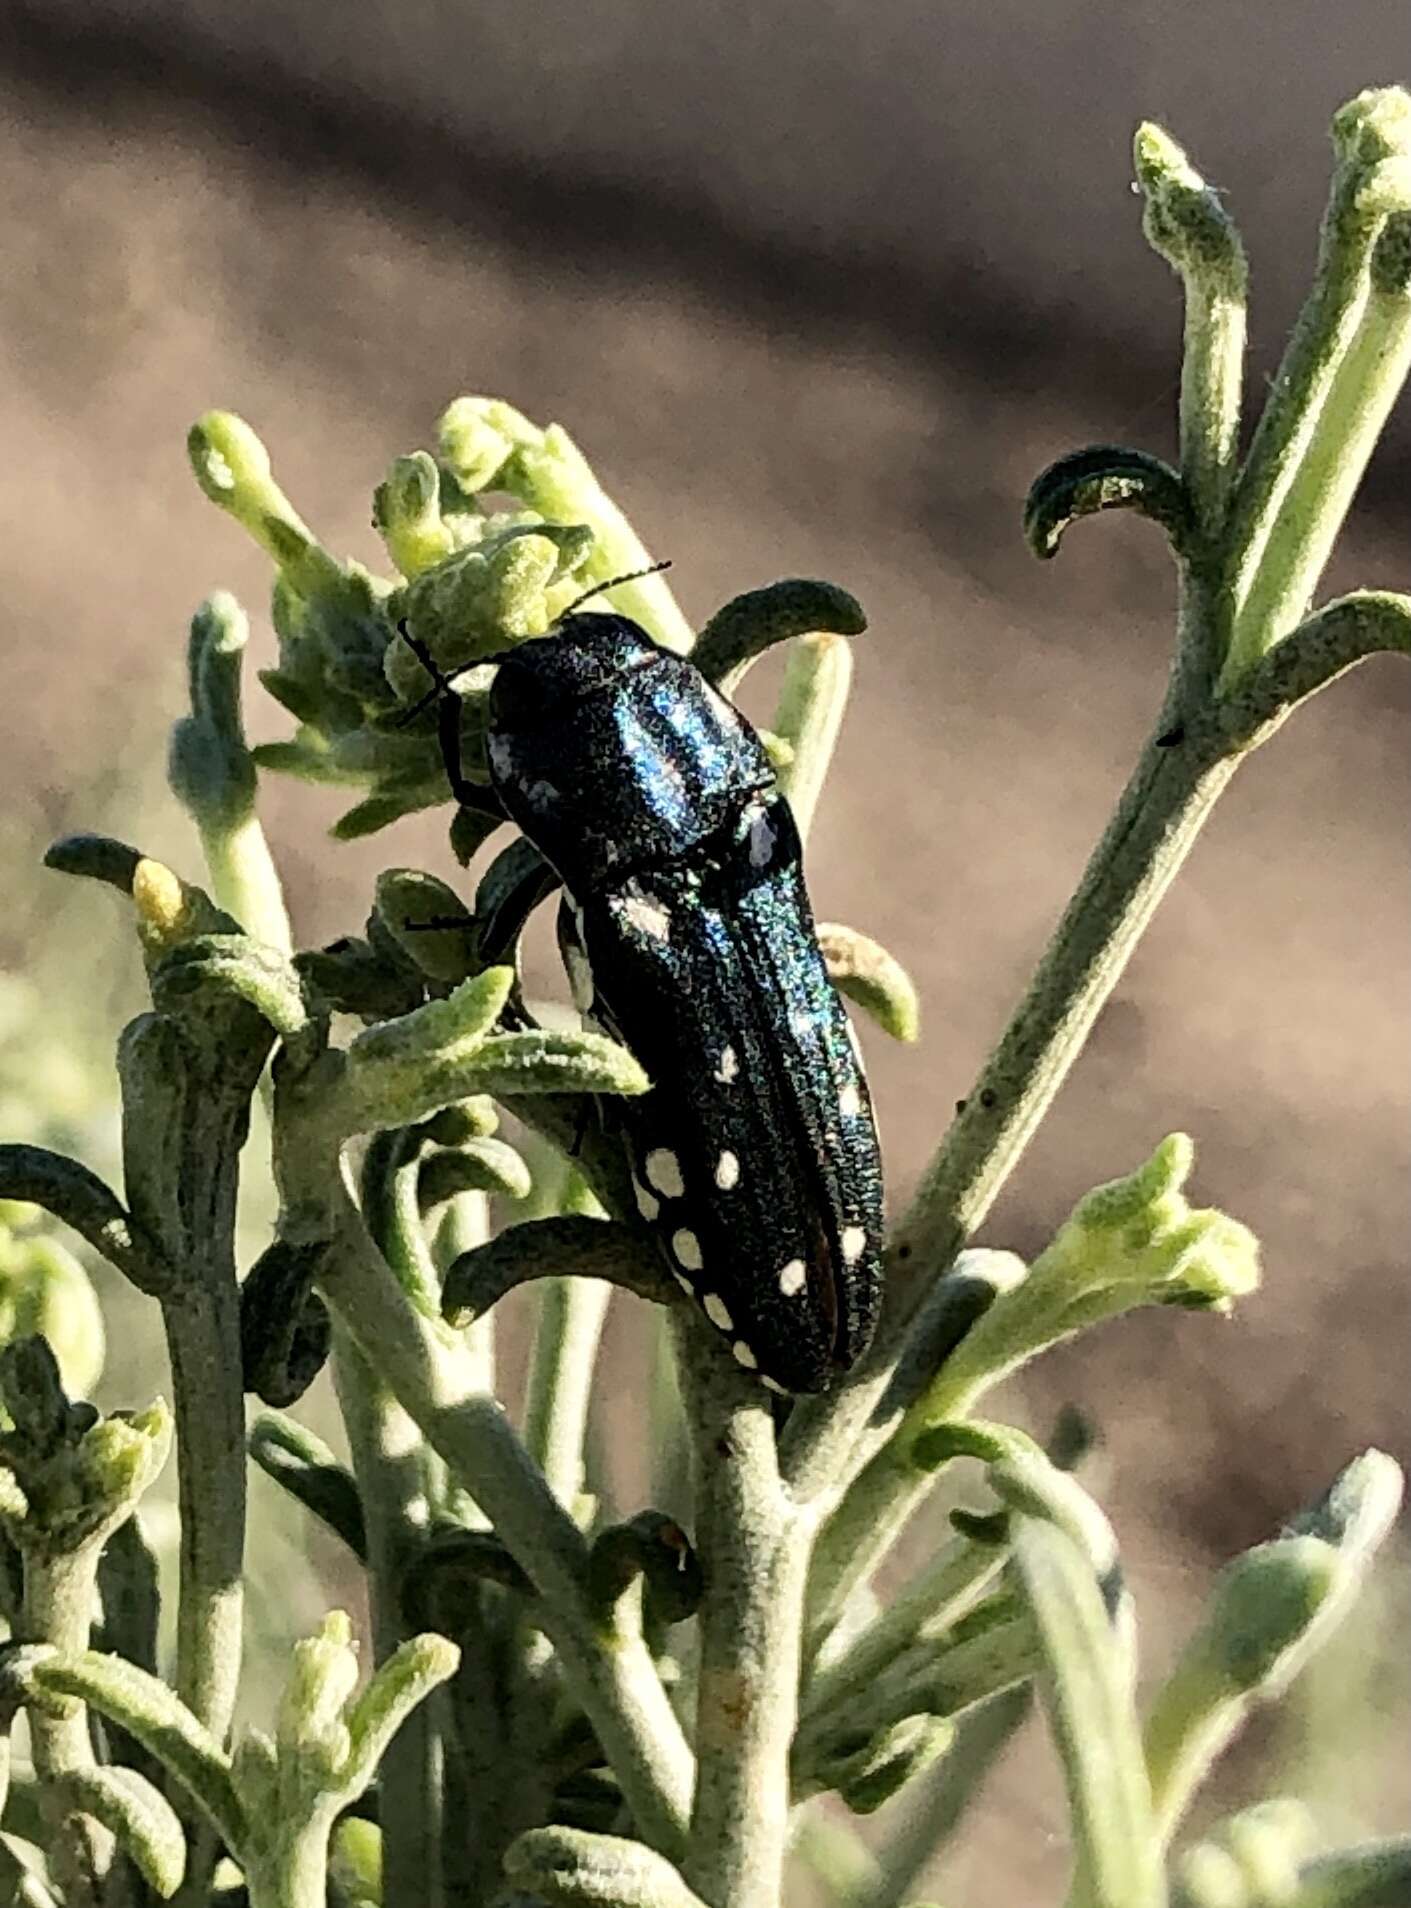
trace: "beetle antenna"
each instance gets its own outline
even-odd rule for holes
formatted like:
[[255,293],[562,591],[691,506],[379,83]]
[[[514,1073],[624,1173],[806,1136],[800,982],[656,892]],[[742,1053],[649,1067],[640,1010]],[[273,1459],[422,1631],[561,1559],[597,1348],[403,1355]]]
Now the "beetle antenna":
[[452,683],[460,676],[494,657],[483,657],[461,664],[447,671],[441,669],[422,640],[412,634],[407,619],[402,617],[397,624],[397,630],[429,676],[432,686],[414,705],[398,717],[397,727],[406,726],[424,710],[450,691]]
[[572,617],[582,604],[624,583],[662,572],[672,566],[672,559],[665,559],[635,571],[622,574],[596,584],[573,602],[556,620],[561,623]]

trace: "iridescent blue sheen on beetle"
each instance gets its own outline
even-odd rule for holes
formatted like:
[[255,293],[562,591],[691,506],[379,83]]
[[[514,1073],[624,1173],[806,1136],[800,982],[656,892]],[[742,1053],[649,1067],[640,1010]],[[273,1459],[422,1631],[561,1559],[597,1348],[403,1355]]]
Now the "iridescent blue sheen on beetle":
[[521,643],[502,660],[492,689],[487,744],[492,783],[507,813],[565,882],[559,933],[580,1008],[633,1050],[654,1084],[647,1095],[620,1103],[640,1213],[655,1231],[672,1271],[745,1367],[784,1392],[821,1392],[859,1359],[870,1341],[881,1300],[882,1171],[868,1091],[846,1016],[824,966],[803,881],[799,834],[755,731],[688,660],[657,648],[635,624],[618,615],[573,613],[550,636]]

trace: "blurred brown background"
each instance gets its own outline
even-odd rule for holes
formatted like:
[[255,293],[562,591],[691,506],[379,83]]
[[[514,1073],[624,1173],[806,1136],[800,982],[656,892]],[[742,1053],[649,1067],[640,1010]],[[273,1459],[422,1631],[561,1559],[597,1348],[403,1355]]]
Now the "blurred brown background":
[[[331,547],[379,564],[368,499],[392,454],[421,445],[452,395],[488,391],[572,430],[700,620],[735,591],[790,573],[835,578],[868,606],[855,703],[811,854],[818,911],[874,932],[911,966],[927,1013],[919,1051],[868,1042],[896,1197],[902,1199],[1019,991],[1115,795],[1161,689],[1173,606],[1172,572],[1155,530],[1116,518],[1081,527],[1052,568],[1033,562],[1017,533],[1022,494],[1039,466],[1076,443],[1116,438],[1171,453],[1180,320],[1176,282],[1141,241],[1128,152],[1135,121],[1155,116],[1183,140],[1241,221],[1254,269],[1250,391],[1260,393],[1308,276],[1327,179],[1329,115],[1360,87],[1411,79],[1411,26],[1403,0],[1121,6],[1096,0],[664,7],[644,0],[336,6],[329,0],[59,0],[0,8],[0,334],[7,633],[0,741],[8,915],[0,955],[90,1047],[104,1095],[109,1036],[137,995],[118,907],[33,872],[46,839],[80,824],[135,837],[194,873],[195,843],[160,789],[165,730],[180,704],[185,620],[211,586],[231,586],[254,612],[264,661],[266,564],[197,493],[183,461],[186,425],[213,403],[240,410],[264,436],[291,497]],[[1408,1456],[1408,671],[1374,663],[1309,709],[1238,777],[985,1236],[1033,1250],[1086,1188],[1135,1164],[1174,1127],[1198,1139],[1197,1196],[1251,1223],[1265,1243],[1265,1288],[1231,1323],[1150,1314],[1043,1362],[1014,1406],[1039,1425],[1070,1395],[1096,1411],[1108,1442],[1099,1480],[1153,1623],[1157,1669],[1219,1558],[1269,1533],[1369,1442]],[[329,847],[330,804],[298,787],[269,784],[265,812],[306,942],[357,927],[378,865],[448,865],[439,824],[408,823],[361,849]],[[1393,1827],[1407,1794],[1383,1756],[1401,1693],[1360,1666],[1374,1709],[1354,1776],[1285,1741],[1285,1781],[1317,1794],[1329,1832]],[[1406,512],[1411,406],[1401,406],[1327,587],[1411,585]],[[1051,1874],[1054,1795],[1022,1781],[989,1835],[1034,1847],[1010,1885]],[[984,1908],[987,1841],[977,1835],[936,1875]],[[125,1397],[153,1355],[135,1339],[114,1351],[108,1389]],[[1230,1806],[1258,1779],[1236,1762],[1219,1795]],[[280,715],[253,693],[251,728],[279,733]]]

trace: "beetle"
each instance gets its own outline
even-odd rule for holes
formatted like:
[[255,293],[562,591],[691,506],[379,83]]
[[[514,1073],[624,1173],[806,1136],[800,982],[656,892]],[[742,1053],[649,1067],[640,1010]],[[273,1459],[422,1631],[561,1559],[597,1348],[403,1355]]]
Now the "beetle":
[[801,840],[759,735],[690,660],[660,648],[626,616],[572,610],[545,636],[524,641],[502,655],[490,692],[486,740],[491,786],[505,812],[563,881],[559,941],[579,1012],[632,1050],[653,1083],[646,1095],[619,1103],[637,1205],[676,1277],[742,1365],[780,1393],[823,1392],[865,1353],[881,1304],[882,1170],[870,1096],[850,1023],[826,971],[803,878]]

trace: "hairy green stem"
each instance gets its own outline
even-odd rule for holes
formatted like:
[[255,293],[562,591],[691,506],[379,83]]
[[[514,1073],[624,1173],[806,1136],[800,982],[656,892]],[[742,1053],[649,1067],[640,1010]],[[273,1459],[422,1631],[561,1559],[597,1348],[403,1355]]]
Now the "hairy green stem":
[[1042,959],[1030,986],[928,1169],[891,1245],[896,1265],[929,1278],[944,1270],[987,1212],[1073,1064],[1161,900],[1236,767],[1236,759],[1204,759],[1186,746],[1147,743],[1109,824]]
[[[927,1171],[888,1248],[894,1307],[902,1312],[918,1278],[933,1279],[949,1267],[970,1233],[980,1224],[1069,1071],[1172,879],[1178,871],[1239,760],[1189,740],[1162,744],[1172,729],[1174,688],[1152,739],[1145,747],[1112,817],[1015,1013]],[[890,1376],[875,1368],[798,1430],[814,1485],[825,1480],[828,1463],[865,1462],[826,1524],[816,1549],[810,1588],[810,1635],[834,1619],[851,1588],[870,1574],[935,1479],[915,1466],[891,1431],[911,1398],[892,1385],[885,1417],[877,1416]],[[918,1370],[910,1387],[913,1397],[928,1379]],[[953,1416],[964,1412],[966,1400],[948,1401]],[[1202,608],[1201,593],[1193,591],[1192,616]]]
[[292,948],[292,935],[280,879],[259,820],[252,814],[228,826],[202,818],[199,825],[204,858],[211,879],[213,896],[221,907],[231,914],[252,938],[286,953]]
[[[417,1543],[424,1537],[430,1509],[427,1449],[416,1424],[382,1385],[347,1332],[339,1330],[335,1345],[335,1381],[364,1513],[368,1552],[367,1562],[375,1663],[382,1664],[407,1637],[399,1596],[403,1574]],[[383,1877],[383,1900],[390,1905],[418,1903],[433,1908],[441,1901],[440,1742],[436,1704],[427,1701],[408,1717],[385,1753],[380,1774]]]
[[552,1492],[571,1514],[584,1484],[584,1439],[599,1340],[612,1288],[603,1281],[567,1277],[549,1279],[542,1284],[524,1412],[524,1445],[540,1467]]
[[[46,1788],[44,1807],[55,1838],[48,1857],[70,1908],[95,1908],[114,1853],[114,1838],[95,1820],[55,1800],[49,1786],[65,1776],[94,1767],[87,1712],[78,1700],[68,1699],[52,1710],[36,1702],[29,1711],[34,1768]],[[68,1658],[86,1651],[96,1602],[96,1585],[99,1545],[90,1544],[70,1552],[30,1553],[25,1561],[21,1634],[26,1641],[49,1644]]]
[[872,1682],[905,1648],[925,1637],[937,1637],[979,1599],[1007,1560],[1004,1546],[983,1546],[955,1536],[903,1591],[890,1601],[877,1617],[835,1660],[821,1664],[809,1682],[807,1697],[809,1711],[821,1717]]
[[788,1836],[790,1797],[789,1750],[795,1727],[801,1651],[802,1600],[813,1531],[812,1517],[794,1506],[779,1474],[772,1416],[765,1397],[726,1365],[716,1345],[697,1343],[689,1354],[697,1455],[697,1540],[706,1561],[706,1594],[701,1610],[696,1724],[698,1771],[689,1848],[682,1870],[691,1886],[711,1908],[778,1908]]
[[317,1810],[312,1819],[301,1823],[267,1863],[257,1865],[248,1879],[250,1908],[323,1908],[328,1898],[328,1841],[331,1826],[325,1810]]
[[323,1128],[299,1109],[296,1084],[276,1120],[277,1162],[286,1210],[321,1229],[331,1223],[335,1234],[324,1295],[369,1362],[485,1513],[539,1593],[546,1630],[622,1784],[642,1837],[670,1857],[684,1843],[693,1773],[690,1753],[650,1656],[640,1638],[621,1635],[597,1613],[589,1591],[587,1543],[529,1458],[497,1399],[479,1388],[483,1365],[449,1327],[420,1313],[395,1284],[353,1204]]
[[184,1703],[218,1741],[225,1741],[233,1716],[241,1662],[243,1611],[242,1578],[246,1490],[238,1299],[233,1277],[187,1288],[162,1306],[172,1373],[180,1517],[180,1584],[177,1629],[176,1689]]
[[[225,1743],[233,1718],[243,1654],[243,1571],[247,1489],[238,1294],[232,1268],[228,1277],[214,1276],[200,1286],[185,1285],[162,1305],[172,1380],[178,1478],[180,1568],[177,1611],[176,1688],[181,1699],[218,1742]],[[188,1869],[178,1898],[182,1908],[202,1904],[218,1851],[215,1835],[182,1792],[172,1797],[188,1830]]]
[[1265,651],[1288,634],[1304,614],[1389,413],[1411,369],[1411,299],[1404,286],[1391,292],[1371,290],[1357,322],[1326,370],[1318,430],[1305,438],[1292,428],[1277,457],[1269,453],[1278,484],[1271,479],[1264,520],[1257,525],[1258,567],[1246,567],[1225,676],[1232,683]]

